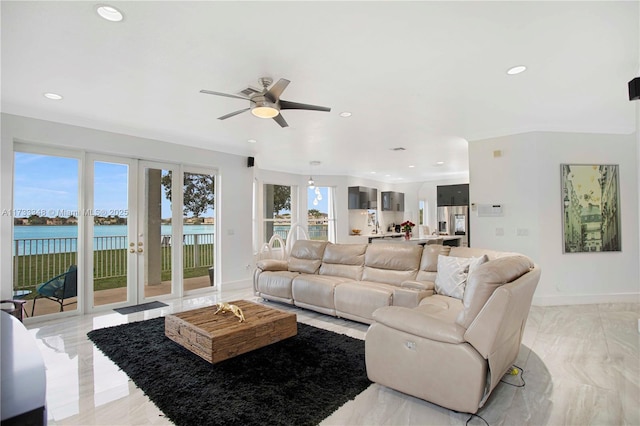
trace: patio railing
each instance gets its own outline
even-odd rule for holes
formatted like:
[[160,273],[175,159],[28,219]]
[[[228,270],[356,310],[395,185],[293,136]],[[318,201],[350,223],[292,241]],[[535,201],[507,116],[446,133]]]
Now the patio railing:
[[[66,272],[70,265],[77,264],[77,237],[72,237],[41,238],[19,239],[14,240],[13,268],[14,284],[14,291],[26,290],[34,291],[37,284],[45,282],[57,275]],[[94,270],[94,279],[121,277],[126,277],[127,265],[127,236],[102,236],[93,238]],[[213,233],[205,234],[186,234],[183,238],[183,266],[185,270],[211,266],[214,262],[214,246],[215,238]],[[161,243],[161,272],[171,271],[171,255],[172,251],[170,235],[163,235]]]

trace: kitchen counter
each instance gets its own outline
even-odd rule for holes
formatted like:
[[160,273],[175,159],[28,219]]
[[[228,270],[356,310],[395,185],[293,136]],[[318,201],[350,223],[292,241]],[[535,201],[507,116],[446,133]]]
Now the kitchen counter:
[[408,240],[404,240],[404,233],[387,233],[385,234],[378,234],[366,235],[369,243],[378,242],[410,243],[415,244],[425,245],[431,240],[439,238],[443,238],[443,245],[456,246],[460,246],[462,241],[462,236],[455,236],[445,235],[435,236],[435,235],[423,237],[413,237]]

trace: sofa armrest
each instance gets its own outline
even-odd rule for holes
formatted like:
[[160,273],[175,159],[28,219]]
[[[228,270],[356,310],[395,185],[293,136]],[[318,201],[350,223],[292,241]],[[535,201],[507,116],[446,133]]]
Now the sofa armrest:
[[435,288],[435,284],[433,282],[423,281],[407,280],[409,281],[404,281],[401,283],[401,287],[406,288],[418,290],[432,290],[432,292]]
[[392,302],[393,306],[399,306],[403,307],[412,308],[417,307],[420,303],[420,301],[426,297],[433,295],[433,290],[419,290],[411,288],[394,288],[392,298]]
[[288,262],[284,260],[268,259],[264,259],[259,261],[258,261],[256,265],[259,270],[266,271],[288,271]]
[[456,323],[442,321],[435,317],[427,315],[416,310],[403,307],[391,306],[379,308],[373,312],[373,317],[374,321],[396,330],[424,338],[445,343],[459,344],[465,342],[464,337],[465,329]]

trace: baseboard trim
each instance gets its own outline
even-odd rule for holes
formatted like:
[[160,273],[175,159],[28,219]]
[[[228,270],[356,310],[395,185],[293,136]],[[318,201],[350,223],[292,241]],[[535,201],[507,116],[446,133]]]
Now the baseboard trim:
[[539,306],[549,306],[572,305],[591,304],[614,303],[640,303],[640,293],[619,293],[617,294],[587,295],[555,296],[534,296],[532,303],[532,305]]
[[223,283],[220,287],[226,291],[233,290],[237,290],[252,289],[253,284],[251,279],[247,279],[243,280],[233,281]]

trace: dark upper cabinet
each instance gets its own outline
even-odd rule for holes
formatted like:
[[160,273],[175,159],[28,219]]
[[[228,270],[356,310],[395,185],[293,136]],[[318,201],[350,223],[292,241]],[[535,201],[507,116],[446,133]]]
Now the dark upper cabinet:
[[381,192],[382,206],[382,211],[404,211],[404,193],[389,191]]
[[437,206],[469,206],[469,184],[460,184],[458,185],[451,185],[437,186]]
[[348,187],[348,209],[377,209],[377,189],[375,188],[361,187]]

